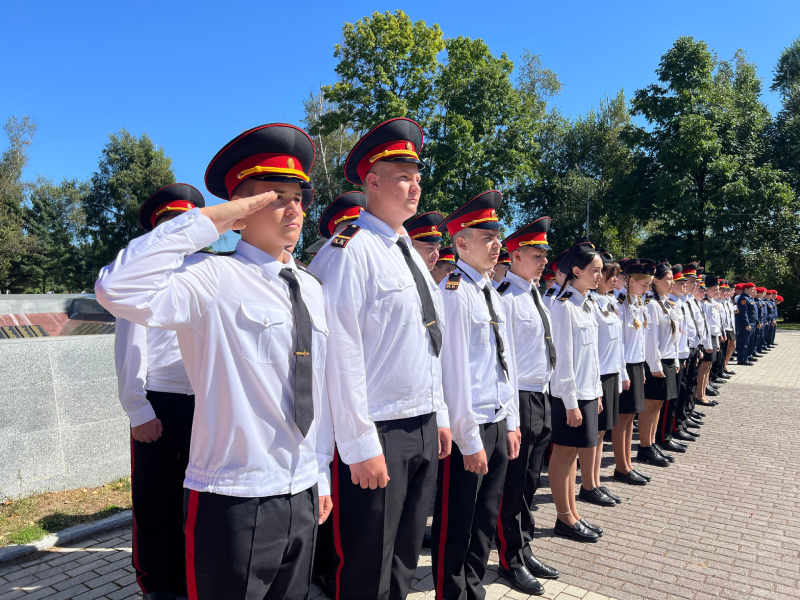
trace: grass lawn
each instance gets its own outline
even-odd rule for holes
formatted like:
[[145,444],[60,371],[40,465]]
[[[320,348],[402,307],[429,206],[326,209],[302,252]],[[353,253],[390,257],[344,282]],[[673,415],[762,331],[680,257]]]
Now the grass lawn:
[[800,331],[800,323],[792,322],[787,322],[778,320],[778,331],[783,330],[787,330]]
[[39,540],[48,535],[74,525],[96,521],[131,507],[131,478],[126,477],[97,488],[85,488],[60,492],[51,492],[33,495],[15,500],[8,499],[0,501],[0,546],[15,544],[28,544]]

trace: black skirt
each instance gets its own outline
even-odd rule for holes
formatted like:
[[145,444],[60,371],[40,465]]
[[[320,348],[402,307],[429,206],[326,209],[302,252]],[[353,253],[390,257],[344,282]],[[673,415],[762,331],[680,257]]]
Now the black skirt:
[[644,383],[644,397],[650,400],[673,400],[678,397],[678,374],[674,371],[678,364],[678,358],[668,358],[661,361],[661,370],[664,374],[664,377],[654,377],[650,372],[650,366],[644,362],[644,373],[646,381]]
[[645,405],[644,382],[644,362],[640,363],[630,363],[626,364],[626,368],[630,382],[630,388],[626,391],[624,390],[619,396],[619,414],[637,414],[644,410]]
[[577,427],[570,427],[567,423],[567,412],[563,401],[556,397],[551,397],[552,436],[551,442],[562,446],[578,448],[587,448],[596,447],[598,443],[598,400],[579,400],[578,404],[582,417],[582,424]]
[[712,336],[712,352],[706,352],[707,348],[704,349],[703,353],[702,362],[712,362],[716,361],[717,357],[717,352],[716,347],[718,344],[718,336]]
[[618,424],[619,418],[619,374],[614,373],[601,375],[601,381],[603,393],[603,410],[598,416],[598,431],[608,431]]

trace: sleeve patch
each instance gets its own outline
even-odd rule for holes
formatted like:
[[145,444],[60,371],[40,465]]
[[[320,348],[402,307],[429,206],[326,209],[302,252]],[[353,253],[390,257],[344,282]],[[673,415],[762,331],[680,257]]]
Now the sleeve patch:
[[358,225],[353,224],[348,226],[330,241],[330,246],[344,249],[349,242],[361,229]]
[[745,299],[742,299],[741,301],[741,305],[743,305],[743,306],[747,304],[745,303],[747,303]]
[[462,276],[460,273],[451,273],[446,284],[445,289],[448,290],[457,290],[459,286]]
[[504,281],[497,287],[496,291],[502,296],[507,290],[510,286],[511,285],[509,281]]

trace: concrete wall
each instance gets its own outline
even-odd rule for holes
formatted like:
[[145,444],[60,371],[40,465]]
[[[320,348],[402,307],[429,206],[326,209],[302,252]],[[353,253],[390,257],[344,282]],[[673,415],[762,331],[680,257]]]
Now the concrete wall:
[[118,401],[114,360],[114,335],[83,336],[0,340],[0,497],[100,485],[130,473],[129,440],[129,422]]
[[71,316],[78,313],[108,314],[106,310],[98,304],[93,294],[0,294],[0,314],[60,313],[66,313]]

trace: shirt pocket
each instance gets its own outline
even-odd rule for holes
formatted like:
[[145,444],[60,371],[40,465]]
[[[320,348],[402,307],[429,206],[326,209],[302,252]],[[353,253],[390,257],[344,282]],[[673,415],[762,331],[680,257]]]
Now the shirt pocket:
[[411,323],[416,319],[422,326],[422,318],[419,301],[415,296],[417,293],[413,279],[396,276],[382,278],[375,283],[377,288],[375,302],[377,309],[377,317],[382,326],[404,326]]
[[490,346],[489,337],[489,333],[491,326],[491,320],[488,311],[475,311],[471,313],[471,326],[470,345],[485,348]]
[[578,324],[576,326],[578,330],[578,340],[581,346],[588,346],[595,342],[597,338],[597,326],[588,324],[584,325]]
[[608,330],[609,338],[613,340],[620,337],[621,333],[621,324],[618,318],[614,318],[608,326]]
[[266,364],[286,362],[292,349],[292,317],[284,310],[277,306],[248,302],[241,302],[237,323],[241,337],[241,346],[243,356],[248,362]]
[[324,368],[327,354],[328,329],[326,320],[324,315],[315,313],[310,313],[312,324],[312,358],[314,367]]

